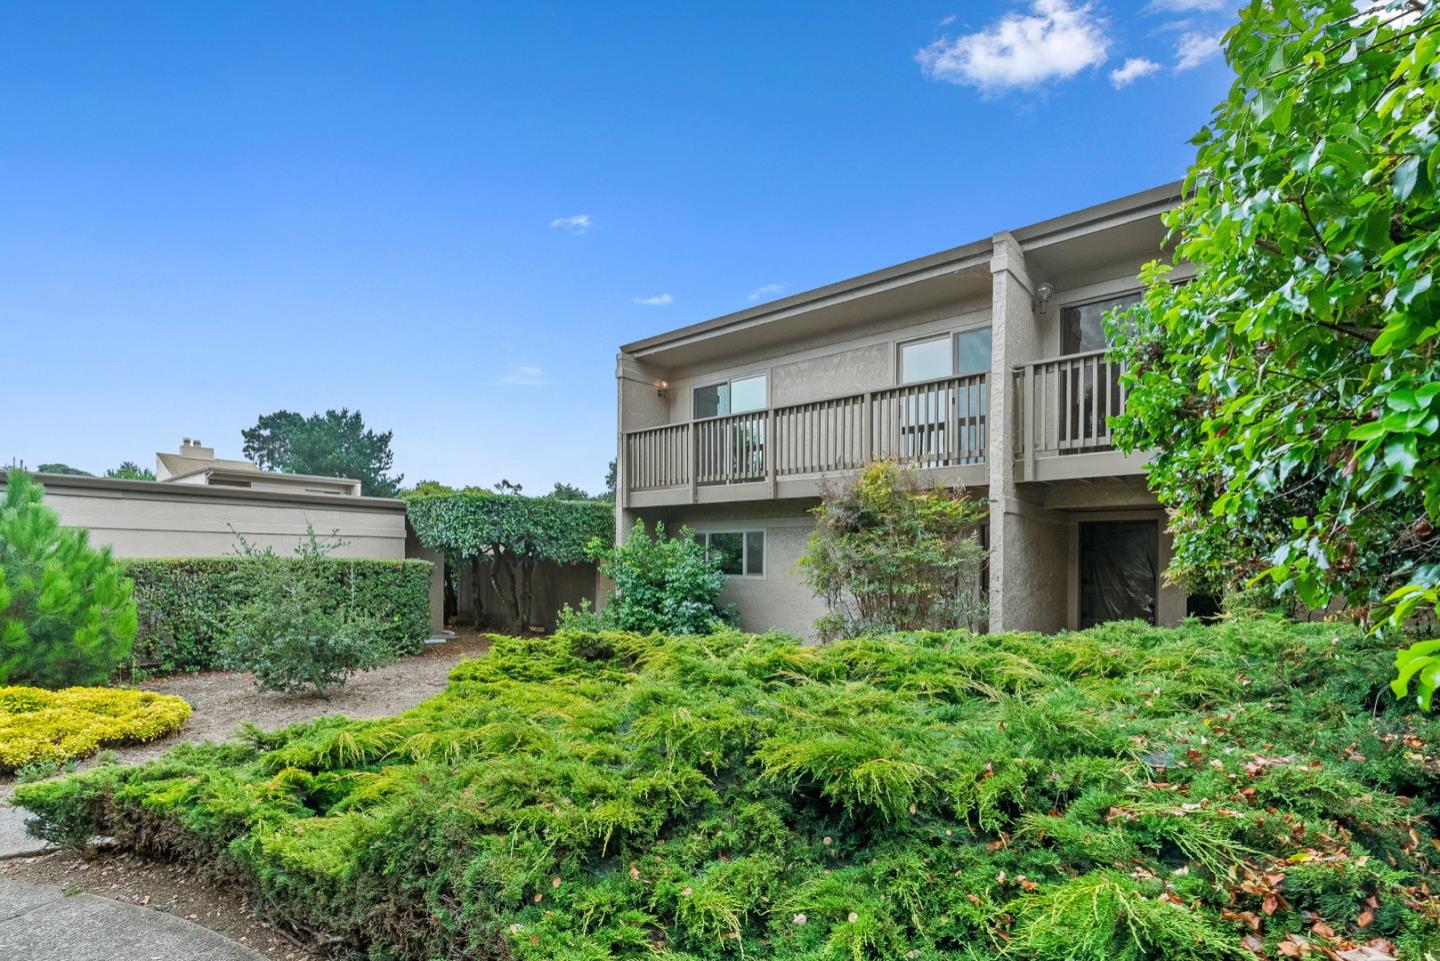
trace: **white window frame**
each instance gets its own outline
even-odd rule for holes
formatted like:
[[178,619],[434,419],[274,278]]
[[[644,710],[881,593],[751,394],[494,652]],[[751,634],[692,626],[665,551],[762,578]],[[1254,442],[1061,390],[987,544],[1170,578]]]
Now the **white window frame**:
[[[700,538],[708,560],[710,548],[710,537],[716,535],[737,534],[741,536],[741,574],[725,574],[728,579],[764,580],[766,578],[768,546],[767,531],[763,528],[725,528],[725,529],[695,531],[696,538]],[[750,554],[749,548],[750,534],[759,534],[761,539],[761,574],[748,574]]]

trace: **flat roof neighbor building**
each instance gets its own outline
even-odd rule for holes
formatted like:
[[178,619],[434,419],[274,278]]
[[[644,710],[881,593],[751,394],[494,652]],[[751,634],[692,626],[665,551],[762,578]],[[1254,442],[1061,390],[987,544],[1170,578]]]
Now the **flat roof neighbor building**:
[[310,527],[322,538],[337,533],[341,541],[333,556],[344,558],[395,559],[419,557],[436,563],[431,586],[432,628],[443,627],[443,556],[422,548],[408,530],[405,504],[400,499],[362,496],[360,480],[264,472],[251,462],[215,458],[213,450],[188,437],[176,453],[156,453],[155,481],[38,473],[33,475],[45,487],[45,500],[65,526],[88,528],[92,544],[108,546],[120,558],[219,557],[236,553],[239,535],[255,546],[289,555],[301,542]]
[[725,599],[738,607],[743,628],[809,634],[824,608],[795,570],[824,481],[856,471],[867,461],[892,457],[915,464],[938,483],[962,486],[988,503],[990,629],[1057,631],[1126,617],[1173,625],[1187,614],[1186,594],[1160,580],[1172,549],[1163,510],[1145,486],[1145,456],[1115,451],[1106,419],[1124,409],[1125,395],[1099,319],[1107,309],[1139,297],[1141,265],[1164,254],[1163,214],[1181,199],[1177,182],[793,296],[626,344],[617,357],[619,537],[627,534],[638,517],[673,531],[687,525],[721,555],[728,577]]

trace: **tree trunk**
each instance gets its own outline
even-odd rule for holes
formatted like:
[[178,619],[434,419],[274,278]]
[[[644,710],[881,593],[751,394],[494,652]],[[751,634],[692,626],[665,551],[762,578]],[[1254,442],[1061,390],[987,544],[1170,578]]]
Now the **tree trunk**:
[[516,569],[516,562],[512,554],[498,545],[492,547],[491,580],[497,594],[506,605],[511,616],[511,629],[519,630],[526,626],[521,616],[519,589],[519,579]]
[[470,557],[471,571],[472,619],[474,628],[479,629],[484,626],[484,605],[481,574],[481,555],[477,554]]
[[520,564],[521,577],[518,610],[523,616],[523,621],[520,628],[528,630],[532,622],[533,574],[536,564],[534,557],[525,557]]

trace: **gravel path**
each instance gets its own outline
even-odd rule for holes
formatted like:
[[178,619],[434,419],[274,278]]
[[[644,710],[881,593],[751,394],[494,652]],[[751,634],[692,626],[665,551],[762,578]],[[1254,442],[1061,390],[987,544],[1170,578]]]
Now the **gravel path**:
[[[228,741],[246,722],[268,730],[332,714],[361,718],[383,717],[399,713],[444,690],[449,670],[460,660],[482,654],[490,647],[488,639],[473,632],[458,634],[445,644],[427,646],[420,654],[353,678],[327,701],[313,694],[282,695],[257,691],[249,673],[217,672],[183,675],[149,681],[138,685],[141,689],[182,696],[193,708],[193,715],[181,730],[166,738],[144,744],[115,748],[104,753],[117,756],[120,763],[131,764],[153,759],[180,742]],[[7,775],[0,775],[0,805],[13,793],[14,781]],[[79,765],[82,769],[97,762],[93,760]]]
[[[23,812],[7,804],[15,784],[9,776],[0,778],[0,908],[7,892],[21,891],[28,884],[46,885],[68,894],[95,895],[127,903],[138,919],[148,910],[174,916],[224,934],[273,961],[319,961],[322,952],[254,917],[246,893],[214,886],[183,865],[156,863],[122,852],[46,852],[42,843],[23,836]],[[280,695],[258,692],[249,674],[221,672],[179,676],[142,683],[140,688],[181,696],[194,707],[194,715],[178,733],[157,742],[114,749],[120,763],[133,764],[152,759],[178,743],[227,740],[247,722],[268,730],[330,714],[367,718],[397,714],[444,690],[449,670],[460,660],[486,653],[489,641],[475,633],[461,633],[447,643],[428,647],[420,654],[355,678],[327,701],[312,695]],[[56,914],[62,934],[47,944],[61,953],[44,954],[38,942],[25,941],[21,956],[9,951],[22,949],[20,939],[49,937],[29,916],[0,931],[0,958],[25,957],[90,960],[91,954],[71,954],[53,946],[63,943],[63,925],[74,922]],[[91,904],[84,916],[110,917],[101,906]],[[131,955],[115,954],[110,961],[128,960]],[[209,960],[213,955],[196,953],[192,956]],[[66,898],[72,906],[82,904],[77,898]],[[232,956],[217,952],[215,960]]]

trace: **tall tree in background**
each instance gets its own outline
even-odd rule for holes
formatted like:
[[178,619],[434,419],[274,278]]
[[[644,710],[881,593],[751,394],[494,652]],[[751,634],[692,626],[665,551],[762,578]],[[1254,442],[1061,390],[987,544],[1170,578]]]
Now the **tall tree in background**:
[[147,468],[141,468],[135,462],[127,460],[123,462],[116,468],[107,470],[105,474],[107,478],[142,480],[148,480],[152,481],[156,479],[154,472]]
[[[1147,267],[1148,292],[1139,306],[1110,320],[1130,392],[1125,415],[1115,422],[1117,442],[1128,450],[1155,449],[1148,482],[1174,515],[1175,561],[1170,573],[1196,587],[1236,587],[1264,576],[1284,595],[1320,608],[1342,600],[1361,620],[1400,627],[1420,603],[1437,604],[1440,564],[1440,286],[1433,283],[1440,266],[1440,143],[1435,107],[1440,99],[1440,11],[1435,4],[1383,3],[1360,10],[1349,0],[1249,2],[1226,37],[1226,55],[1238,79],[1197,140],[1198,155],[1185,183],[1185,200],[1166,219],[1178,241],[1176,260],[1198,268],[1193,281],[1173,286],[1163,265]],[[1417,674],[1423,704],[1440,682],[1440,640],[1401,653],[1397,693]]]
[[552,499],[581,501],[595,499],[586,491],[574,485],[556,481],[554,485],[552,491],[545,496]]
[[362,493],[368,496],[393,496],[398,492],[403,475],[388,476],[394,457],[389,445],[394,432],[379,433],[366,428],[361,413],[343,408],[305,417],[295,412],[283,410],[261,416],[254,427],[242,431],[244,455],[263,469],[282,472],[359,479],[362,485]]
[[595,499],[613,502],[616,500],[617,476],[617,459],[612,459],[608,465],[605,481],[604,491]]
[[78,476],[93,476],[90,472],[79,469],[63,463],[46,463],[38,465],[35,469],[36,472],[43,473]]

